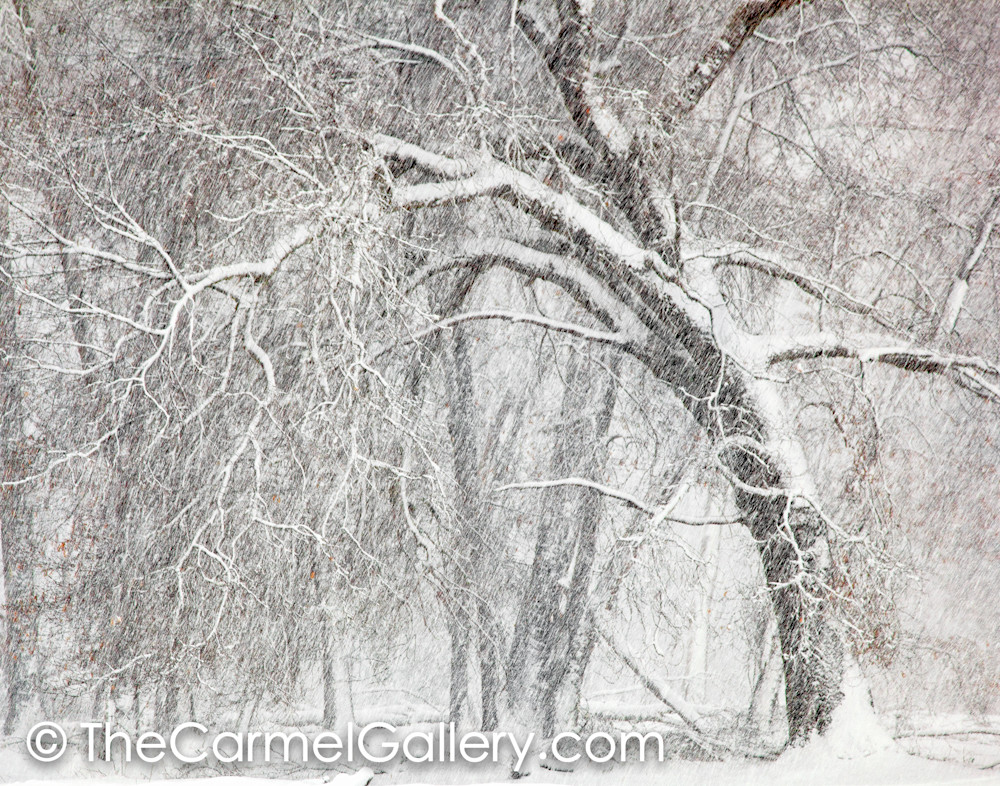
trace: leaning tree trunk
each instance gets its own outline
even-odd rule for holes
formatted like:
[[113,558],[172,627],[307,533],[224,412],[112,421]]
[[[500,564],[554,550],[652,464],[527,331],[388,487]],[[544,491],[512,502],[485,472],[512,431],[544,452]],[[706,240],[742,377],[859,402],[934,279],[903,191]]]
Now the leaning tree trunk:
[[842,699],[841,686],[843,674],[844,643],[832,615],[825,588],[830,586],[829,567],[829,548],[823,536],[824,526],[815,510],[793,509],[787,513],[788,523],[759,533],[764,539],[758,543],[775,613],[784,670],[786,708],[790,740],[793,744],[804,741],[813,730],[822,733],[830,726],[833,711]]
[[734,486],[736,502],[760,556],[781,643],[790,742],[804,741],[813,731],[826,731],[841,697],[844,643],[829,600],[832,568],[825,521],[798,490],[808,485],[808,469],[796,451],[799,443],[786,440],[784,456],[772,451],[779,440],[775,396],[769,381],[757,379],[727,359],[715,339],[658,298],[656,302],[668,330],[657,330],[663,343],[646,357],[667,357],[680,346],[690,360],[682,364],[646,363],[651,370],[672,386],[690,413],[720,445],[720,458]]

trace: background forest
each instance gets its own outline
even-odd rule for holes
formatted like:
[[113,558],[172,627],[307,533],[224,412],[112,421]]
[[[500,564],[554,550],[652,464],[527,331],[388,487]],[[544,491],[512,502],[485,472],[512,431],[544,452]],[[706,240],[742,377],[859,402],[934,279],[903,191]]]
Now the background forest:
[[843,697],[869,688],[887,732],[905,738],[932,716],[955,714],[974,726],[999,709],[1000,458],[1000,116],[1000,8],[995,3],[927,0],[444,0],[253,2],[2,0],[0,10],[0,517],[5,602],[3,664],[5,734],[23,734],[35,718],[109,718],[126,727],[167,729],[179,721],[341,725],[352,719],[451,720],[467,728],[598,729],[654,723],[675,735],[678,750],[772,753],[835,727]]

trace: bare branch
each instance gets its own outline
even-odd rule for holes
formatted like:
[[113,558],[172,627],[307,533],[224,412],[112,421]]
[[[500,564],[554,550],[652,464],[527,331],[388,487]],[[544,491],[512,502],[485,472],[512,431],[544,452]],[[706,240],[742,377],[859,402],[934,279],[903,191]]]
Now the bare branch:
[[695,708],[681,696],[668,686],[649,676],[641,667],[636,660],[629,655],[625,646],[619,642],[608,632],[604,630],[595,623],[598,633],[612,651],[636,676],[650,693],[675,713],[689,726],[697,732],[702,732],[702,718]]
[[427,47],[380,37],[362,32],[363,37],[371,42],[374,48],[388,48],[406,52],[426,59],[439,65],[463,81],[465,77],[453,61],[435,50]]
[[771,251],[740,244],[722,244],[714,248],[698,252],[698,256],[717,259],[717,266],[729,265],[746,268],[792,284],[804,293],[816,299],[855,314],[866,317],[888,330],[896,330],[895,326],[874,306],[859,299],[823,280],[797,272],[791,269],[788,262],[779,255]]

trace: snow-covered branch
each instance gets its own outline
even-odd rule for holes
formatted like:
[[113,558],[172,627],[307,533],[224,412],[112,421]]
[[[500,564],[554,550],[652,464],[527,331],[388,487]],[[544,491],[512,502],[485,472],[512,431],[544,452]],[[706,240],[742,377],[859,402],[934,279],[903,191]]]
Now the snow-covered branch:
[[767,347],[767,365],[823,357],[853,359],[863,363],[878,363],[896,367],[906,371],[940,374],[957,373],[973,384],[982,388],[992,397],[1000,401],[1000,366],[974,356],[954,355],[927,348],[901,343],[889,337],[877,336],[860,336],[843,338],[831,333],[818,333],[811,335],[769,340]]
[[567,334],[596,343],[617,346],[627,345],[626,339],[618,333],[596,330],[579,325],[538,315],[503,311],[479,311],[458,314],[441,320],[428,327],[413,334],[411,341],[417,341],[437,331],[447,329],[466,322],[489,320],[528,324]]
[[661,117],[667,130],[673,130],[684,116],[692,111],[743,46],[754,34],[760,25],[771,18],[798,4],[802,0],[745,0],[733,11],[723,32],[702,52],[681,86],[673,103],[662,110]]
[[673,277],[657,254],[643,248],[569,195],[555,191],[535,178],[496,160],[462,161],[435,154],[380,134],[375,145],[376,149],[393,156],[402,155],[432,172],[444,177],[461,177],[453,180],[395,187],[393,191],[393,202],[400,209],[413,209],[460,202],[478,197],[499,196],[509,199],[539,219],[556,223],[568,236],[582,236],[598,250],[632,270],[642,274],[655,268],[664,280]]
[[[198,276],[185,290],[184,295],[174,303],[166,325],[163,329],[163,337],[155,351],[146,359],[140,368],[139,379],[143,376],[162,354],[168,345],[173,331],[187,305],[203,291],[228,279],[237,278],[265,278],[271,276],[288,256],[315,239],[320,227],[313,223],[299,225],[289,234],[279,236],[272,244],[264,258],[257,262],[243,262],[211,268]],[[260,360],[260,355],[251,348],[255,345],[249,333],[247,347]],[[269,385],[273,380],[273,374],[268,377]],[[261,361],[266,371],[269,366]]]
[[578,156],[573,156],[578,174],[595,175],[600,169],[599,181],[615,198],[641,243],[668,263],[660,272],[666,275],[676,260],[679,223],[676,218],[668,183],[659,182],[655,173],[662,168],[662,163],[653,160],[642,134],[626,125],[606,107],[604,97],[595,79],[593,35],[590,4],[578,2],[559,3],[560,29],[552,42],[537,28],[529,15],[518,9],[517,20],[523,32],[542,54],[549,71],[557,85],[568,115],[599,162],[600,167],[592,167]]
[[598,633],[612,651],[629,670],[633,672],[643,685],[651,694],[679,716],[685,723],[697,732],[704,732],[702,718],[695,707],[669,686],[664,684],[647,673],[633,657],[629,655],[625,645],[617,640],[614,635],[598,626],[595,622]]
[[692,518],[675,516],[670,514],[675,505],[653,506],[629,493],[582,477],[569,477],[559,479],[540,481],[531,481],[507,484],[497,487],[494,491],[499,492],[518,490],[540,490],[564,487],[573,487],[593,490],[604,496],[617,500],[648,515],[657,523],[665,521],[688,526],[726,526],[743,523],[739,518]]
[[550,40],[537,26],[529,14],[519,8],[516,15],[516,20],[521,30],[540,52],[557,83],[568,113],[589,145],[604,159],[621,157],[627,154],[633,136],[607,108],[594,80],[595,64],[592,58],[592,9],[589,4],[578,2],[558,3],[560,27],[557,35]]
[[649,330],[609,290],[578,261],[566,256],[544,252],[505,238],[480,237],[468,240],[463,245],[459,263],[478,266],[496,264],[525,276],[547,281],[564,289],[593,316],[606,325],[614,325],[616,332],[636,346],[642,346],[650,341]]
[[427,47],[377,36],[362,32],[362,37],[369,41],[373,47],[401,51],[420,57],[437,64],[464,81],[464,75],[453,61],[436,50]]
[[375,152],[384,158],[390,158],[412,163],[434,175],[447,178],[467,177],[475,171],[476,167],[470,162],[433,153],[417,145],[383,134],[374,135],[372,143]]
[[458,203],[479,197],[499,196],[504,188],[510,187],[499,172],[486,169],[462,179],[398,187],[394,189],[393,200],[398,207],[409,210]]
[[997,190],[989,206],[976,228],[976,237],[972,248],[962,262],[956,272],[948,294],[938,328],[939,332],[947,333],[954,331],[969,288],[969,280],[983,257],[987,244],[1000,215],[1000,190]]

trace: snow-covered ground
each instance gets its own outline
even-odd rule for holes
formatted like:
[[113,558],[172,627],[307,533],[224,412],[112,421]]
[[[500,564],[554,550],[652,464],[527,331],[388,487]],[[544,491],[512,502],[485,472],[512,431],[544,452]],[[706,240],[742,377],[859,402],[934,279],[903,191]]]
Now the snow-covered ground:
[[[680,784],[687,786],[776,786],[799,784],[814,786],[862,786],[936,784],[1000,784],[1000,764],[992,769],[930,759],[909,755],[897,746],[863,758],[841,759],[826,742],[818,741],[807,747],[790,750],[775,761],[736,760],[723,762],[673,760],[663,763],[630,764],[600,767],[596,765],[581,766],[572,772],[556,772],[536,768],[525,777],[525,782],[577,786]],[[185,779],[185,786],[323,786],[363,786],[369,779],[372,786],[488,784],[511,784],[508,774],[491,767],[448,765],[412,765],[386,773],[338,773],[332,769],[326,777],[314,770],[278,775],[261,770],[250,770],[238,776],[202,777]],[[40,765],[30,761],[15,741],[9,741],[0,754],[0,782],[31,784],[38,786],[84,786],[89,780],[99,780],[102,786],[164,782],[171,778],[171,772],[134,769],[126,772],[111,765],[81,765],[68,760],[56,766]],[[995,760],[1000,763],[1000,745],[994,745]]]

